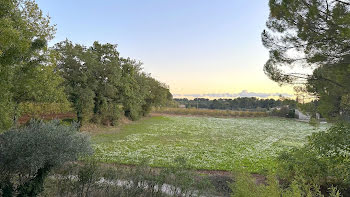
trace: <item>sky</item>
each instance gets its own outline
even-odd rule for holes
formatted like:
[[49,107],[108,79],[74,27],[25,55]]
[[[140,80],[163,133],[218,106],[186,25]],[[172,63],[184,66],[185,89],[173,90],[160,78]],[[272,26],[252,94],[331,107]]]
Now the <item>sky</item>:
[[213,98],[246,96],[271,97],[281,94],[285,96],[293,95],[292,87],[281,87],[266,76],[263,71],[263,67],[268,58],[268,50],[264,48],[261,42],[261,33],[265,27],[265,23],[269,15],[268,0],[257,0],[253,1],[239,0],[222,0],[218,1],[208,0],[97,0],[37,0],[39,7],[51,17],[52,24],[56,24],[57,30],[56,37],[49,43],[52,45],[67,38],[73,42],[89,46],[95,41],[117,44],[121,57],[129,57],[143,62],[144,71],[151,74],[156,79],[167,84],[174,97],[200,97]]

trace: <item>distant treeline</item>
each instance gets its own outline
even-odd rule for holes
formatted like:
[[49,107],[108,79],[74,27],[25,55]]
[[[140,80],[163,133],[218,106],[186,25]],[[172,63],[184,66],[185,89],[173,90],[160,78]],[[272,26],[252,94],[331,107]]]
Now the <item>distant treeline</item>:
[[260,109],[265,110],[263,109],[269,110],[272,108],[287,106],[291,109],[296,108],[297,102],[294,100],[285,98],[281,99],[261,99],[254,97],[239,97],[241,98],[229,99],[217,99],[211,100],[204,98],[196,98],[192,100],[185,98],[175,98],[174,100],[180,104],[178,105],[183,105],[187,108],[197,108],[210,109],[233,110],[256,110]]

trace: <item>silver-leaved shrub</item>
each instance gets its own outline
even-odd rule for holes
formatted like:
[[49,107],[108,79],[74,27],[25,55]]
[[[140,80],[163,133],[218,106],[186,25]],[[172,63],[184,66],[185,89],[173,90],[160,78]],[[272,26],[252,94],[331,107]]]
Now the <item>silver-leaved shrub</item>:
[[70,125],[72,126],[63,125],[58,121],[54,120],[46,123],[42,121],[32,121],[27,125],[23,127],[10,129],[0,135],[0,195],[5,196],[37,196],[43,189],[43,183],[48,174],[53,168],[58,167],[67,162],[75,161],[80,157],[86,156],[92,153],[92,149],[90,145],[90,140],[88,136],[78,132],[77,125]]

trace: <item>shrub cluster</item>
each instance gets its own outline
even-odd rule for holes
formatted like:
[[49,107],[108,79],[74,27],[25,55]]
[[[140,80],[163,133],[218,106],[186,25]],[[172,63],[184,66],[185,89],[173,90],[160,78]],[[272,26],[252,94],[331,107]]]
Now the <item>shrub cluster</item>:
[[347,123],[338,123],[333,126],[327,131],[316,133],[311,136],[308,143],[304,147],[292,150],[292,151],[281,154],[279,158],[278,158],[280,165],[279,173],[281,177],[289,181],[301,177],[308,183],[312,184],[316,184],[326,188],[332,185],[336,185],[340,190],[344,191],[350,188],[350,163],[349,159],[350,151],[350,125]]
[[[280,183],[279,179],[274,175],[269,175],[265,183],[257,183],[256,181],[250,174],[240,172],[235,174],[235,183],[230,185],[233,191],[231,196],[234,197],[305,197],[324,197],[324,192],[319,185],[311,185],[307,183],[302,179],[296,179],[291,182],[287,187],[283,187]],[[340,191],[334,186],[330,186],[326,191],[328,197],[340,197],[341,195]]]

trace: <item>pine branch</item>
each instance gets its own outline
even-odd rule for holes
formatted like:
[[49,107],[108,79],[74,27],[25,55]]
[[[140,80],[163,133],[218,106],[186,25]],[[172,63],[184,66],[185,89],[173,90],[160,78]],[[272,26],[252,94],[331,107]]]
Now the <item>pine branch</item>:
[[350,2],[346,2],[342,0],[333,0],[339,3],[345,4],[346,5],[350,5]]
[[[299,73],[291,73],[287,74],[284,74],[284,76],[288,77],[292,77],[303,80],[309,80],[316,81],[321,80],[329,82],[339,87],[344,89],[346,93],[350,93],[349,87],[347,87],[333,80],[326,78],[322,76],[314,77],[312,77],[312,75],[305,74]],[[297,82],[295,83],[299,83],[301,82]]]

